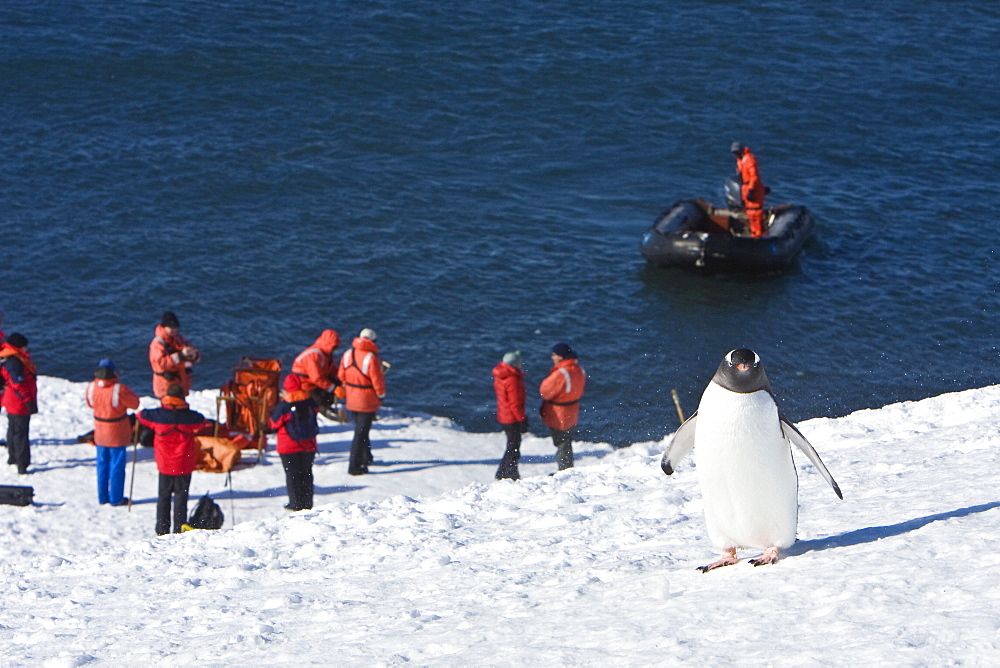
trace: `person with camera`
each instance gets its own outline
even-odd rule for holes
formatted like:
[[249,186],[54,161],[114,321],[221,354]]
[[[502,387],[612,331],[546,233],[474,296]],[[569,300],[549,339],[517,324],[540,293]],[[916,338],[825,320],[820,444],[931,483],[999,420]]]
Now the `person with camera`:
[[193,366],[201,360],[201,355],[198,349],[190,344],[179,332],[180,326],[177,316],[171,311],[167,311],[163,314],[160,324],[156,327],[154,337],[149,346],[149,358],[153,373],[152,386],[154,396],[158,399],[162,399],[171,384],[176,383],[182,387],[185,396],[190,393],[193,381]]

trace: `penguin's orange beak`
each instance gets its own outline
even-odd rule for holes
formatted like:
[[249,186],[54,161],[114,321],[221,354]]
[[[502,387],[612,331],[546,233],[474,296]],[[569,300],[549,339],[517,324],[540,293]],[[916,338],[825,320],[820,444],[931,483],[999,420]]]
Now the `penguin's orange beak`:
[[737,369],[744,372],[749,370],[750,369],[750,365],[746,363],[741,363],[737,365]]

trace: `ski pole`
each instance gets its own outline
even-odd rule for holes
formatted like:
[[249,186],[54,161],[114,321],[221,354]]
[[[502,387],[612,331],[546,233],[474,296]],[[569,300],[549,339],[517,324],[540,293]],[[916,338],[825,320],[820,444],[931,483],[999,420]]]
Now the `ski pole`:
[[229,487],[230,492],[231,508],[231,526],[234,527],[235,525],[235,516],[234,495],[231,476],[231,471],[227,471],[227,483]]
[[133,454],[131,470],[131,476],[129,489],[128,504],[127,509],[130,514],[132,505],[134,484],[137,456],[138,439],[139,423],[137,419],[133,427]]

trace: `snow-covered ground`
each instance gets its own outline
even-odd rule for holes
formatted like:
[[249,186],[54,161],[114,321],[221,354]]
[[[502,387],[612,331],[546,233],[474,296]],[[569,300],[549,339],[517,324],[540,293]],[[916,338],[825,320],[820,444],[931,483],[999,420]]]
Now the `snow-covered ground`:
[[[153,537],[156,474],[151,450],[139,448],[132,510],[97,505],[92,447],[74,441],[92,427],[81,384],[42,377],[39,415],[32,420],[34,474],[19,477],[13,467],[0,467],[0,484],[31,484],[36,504],[30,507],[0,506],[0,665],[565,665],[985,665],[1000,663],[1000,493],[997,485],[1000,385],[800,423],[845,493],[841,502],[804,458],[796,456],[800,475],[799,540],[776,565],[754,569],[745,562],[705,574],[694,569],[717,557],[704,532],[700,496],[690,457],[670,479],[661,474],[658,460],[667,442],[641,443],[617,452],[604,444],[578,444],[578,468],[552,476],[554,451],[548,439],[526,438],[521,482],[492,480],[503,446],[502,434],[466,434],[440,419],[384,417],[373,428],[374,473],[357,479],[346,475],[349,428],[325,424],[316,469],[316,509],[286,514],[283,473],[276,454],[232,475],[232,495],[220,474],[195,473],[191,499],[213,492],[228,517],[223,531]],[[214,392],[194,394],[192,406],[214,417]],[[664,421],[676,420],[671,406],[664,406]]]

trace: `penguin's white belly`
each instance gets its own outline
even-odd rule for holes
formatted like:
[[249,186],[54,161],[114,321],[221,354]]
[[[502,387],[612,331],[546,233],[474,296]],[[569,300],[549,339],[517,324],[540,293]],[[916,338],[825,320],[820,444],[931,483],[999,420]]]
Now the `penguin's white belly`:
[[789,444],[782,434],[777,409],[770,395],[763,391],[746,394],[732,393],[713,382],[706,389],[699,406],[695,442],[696,468],[701,487],[708,533],[713,544],[717,549],[786,547],[794,543],[797,521],[797,479]]

